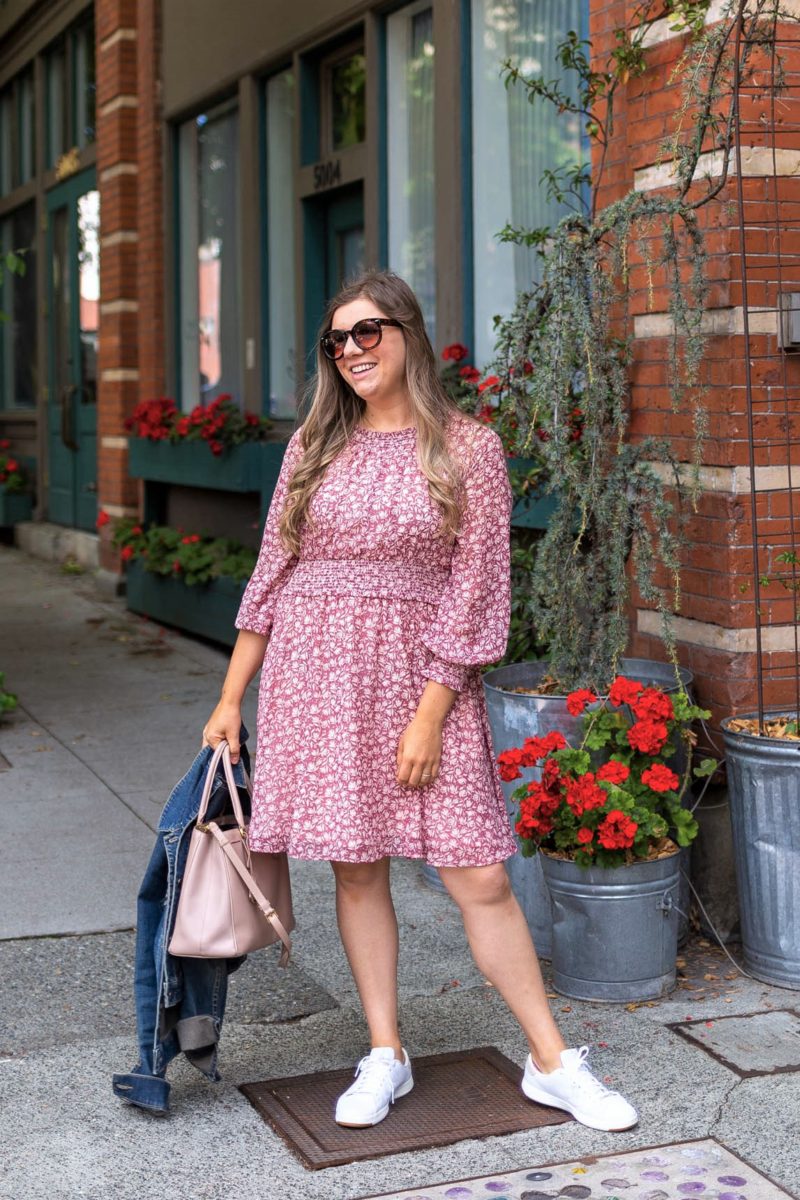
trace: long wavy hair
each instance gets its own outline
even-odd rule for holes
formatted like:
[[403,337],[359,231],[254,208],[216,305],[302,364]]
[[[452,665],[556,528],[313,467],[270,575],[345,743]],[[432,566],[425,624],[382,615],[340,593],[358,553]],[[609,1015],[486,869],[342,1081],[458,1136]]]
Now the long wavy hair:
[[[341,307],[363,297],[373,301],[379,314],[400,321],[406,344],[406,385],[417,431],[417,453],[420,470],[428,481],[429,495],[443,515],[438,535],[450,541],[457,534],[461,518],[460,487],[460,463],[448,448],[446,434],[455,414],[469,421],[448,395],[439,380],[435,357],[416,295],[405,281],[392,271],[368,271],[343,286],[328,304],[319,332],[320,337],[331,329],[334,313]],[[282,543],[290,553],[299,554],[302,527],[306,521],[313,526],[309,505],[329,464],[344,450],[367,408],[365,403],[343,379],[335,363],[325,356],[317,342],[317,370],[309,385],[306,401],[310,406],[300,435],[304,453],[291,478],[279,528]]]

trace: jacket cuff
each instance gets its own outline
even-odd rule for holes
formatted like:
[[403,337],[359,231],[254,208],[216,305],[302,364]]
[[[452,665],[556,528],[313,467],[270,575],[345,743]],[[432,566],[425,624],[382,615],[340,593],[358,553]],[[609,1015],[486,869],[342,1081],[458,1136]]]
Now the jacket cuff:
[[169,1111],[169,1102],[170,1084],[162,1077],[131,1072],[122,1074],[115,1074],[112,1079],[113,1091],[119,1098],[130,1104],[147,1110],[155,1114],[162,1115]]
[[469,668],[449,662],[432,654],[425,671],[426,678],[431,679],[444,685],[457,692],[463,691],[466,686]]

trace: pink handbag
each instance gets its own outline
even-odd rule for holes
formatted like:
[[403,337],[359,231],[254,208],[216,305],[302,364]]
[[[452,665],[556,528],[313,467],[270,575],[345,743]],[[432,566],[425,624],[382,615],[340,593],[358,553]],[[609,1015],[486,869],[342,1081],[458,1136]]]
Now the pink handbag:
[[[251,852],[248,845],[247,830],[232,768],[228,743],[224,740],[215,749],[207,771],[196,826],[192,832],[172,936],[168,948],[170,954],[180,957],[225,958],[242,956],[280,940],[283,946],[279,965],[286,966],[292,950],[288,931],[294,927],[288,860],[285,853],[269,854]],[[216,770],[221,760],[233,811],[214,822],[205,820]],[[247,790],[252,793],[250,781],[245,771]]]

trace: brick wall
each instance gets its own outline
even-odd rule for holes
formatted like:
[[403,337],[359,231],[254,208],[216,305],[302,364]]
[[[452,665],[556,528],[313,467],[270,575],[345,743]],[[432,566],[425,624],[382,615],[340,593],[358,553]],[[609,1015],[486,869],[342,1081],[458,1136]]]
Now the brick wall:
[[[698,510],[689,523],[684,561],[682,606],[677,626],[680,661],[695,673],[697,698],[712,709],[715,719],[754,706],[756,699],[756,603],[746,390],[743,279],[736,176],[732,173],[718,199],[701,210],[700,221],[706,237],[709,339],[703,367],[709,425]],[[744,239],[749,281],[747,304],[751,325],[750,357],[757,443],[756,503],[758,516],[759,573],[769,573],[790,532],[792,500],[787,489],[787,419],[781,400],[785,384],[795,397],[800,389],[800,355],[780,355],[775,309],[779,284],[800,291],[796,258],[784,258],[782,273],[777,266],[775,223],[781,222],[783,255],[799,250],[796,223],[800,202],[800,112],[777,108],[785,127],[775,135],[767,91],[759,98],[746,96],[742,103],[743,190],[745,202]],[[672,132],[681,98],[680,83],[669,78],[686,42],[659,21],[648,31],[647,71],[617,92],[613,135],[598,200],[601,209],[633,187],[643,190],[669,186],[669,161],[658,163],[661,141]],[[651,280],[635,247],[631,254],[631,296],[627,321],[634,337],[632,434],[668,436],[678,460],[691,459],[690,414],[671,410],[668,386],[668,281],[656,270]],[[770,586],[759,598],[764,637],[765,703],[793,704],[796,672],[791,597],[785,588]],[[636,6],[629,0],[593,3],[591,35],[598,68],[614,44],[614,30],[629,21]],[[634,654],[663,659],[665,653],[657,633],[659,619],[633,590],[631,645]],[[784,51],[790,92],[800,62],[796,47]],[[794,521],[800,530],[800,499],[794,498]],[[796,458],[795,482],[800,484],[800,459]],[[780,149],[774,164],[771,149],[774,140]],[[698,197],[706,185],[696,184]],[[795,439],[800,429],[788,429]]]
[[[95,7],[97,78],[97,164],[101,219],[98,432],[98,479],[100,507],[114,517],[137,513],[138,485],[128,477],[126,419],[139,399],[163,392],[163,177],[160,105],[160,0],[97,0]],[[118,569],[118,558],[110,544],[109,526],[101,531],[101,562],[105,568]]]

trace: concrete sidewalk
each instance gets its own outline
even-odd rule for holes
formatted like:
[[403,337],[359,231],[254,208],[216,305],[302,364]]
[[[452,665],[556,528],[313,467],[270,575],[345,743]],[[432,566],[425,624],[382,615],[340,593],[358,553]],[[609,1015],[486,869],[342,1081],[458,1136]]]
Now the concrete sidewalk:
[[[121,1104],[110,1092],[111,1072],[129,1069],[136,1056],[131,988],[135,896],[166,794],[191,761],[222,679],[228,655],[127,614],[121,601],[99,597],[92,582],[0,546],[0,667],[21,708],[0,727],[0,819],[3,832],[3,870],[0,879],[0,1101],[4,1148],[0,1165],[0,1195],[8,1200],[151,1200],[231,1196],[241,1200],[295,1197],[341,1200],[601,1154],[712,1136],[796,1195],[800,1176],[800,1057],[778,1074],[770,1068],[771,1033],[757,1034],[748,1062],[764,1072],[745,1076],[703,1050],[703,1038],[723,1038],[724,1017],[800,1009],[799,994],[736,977],[725,960],[703,945],[688,950],[685,986],[660,1004],[629,1009],[552,1000],[569,1044],[592,1043],[594,1067],[636,1102],[642,1122],[626,1135],[601,1135],[573,1123],[308,1173],[236,1089],[241,1082],[354,1064],[366,1046],[364,1025],[336,931],[331,874],[326,864],[292,863],[298,925],[293,966],[279,973],[272,951],[253,956],[233,978],[221,1049],[222,1084],[211,1086],[181,1061],[171,1069],[173,1116],[162,1122]],[[422,884],[417,863],[396,862],[393,873],[402,944],[400,972],[404,1038],[413,1053],[423,1055],[490,1043],[521,1064],[527,1052],[516,1025],[472,964],[454,905]],[[702,1018],[692,1041],[669,1026]],[[244,719],[254,730],[254,689]]]

